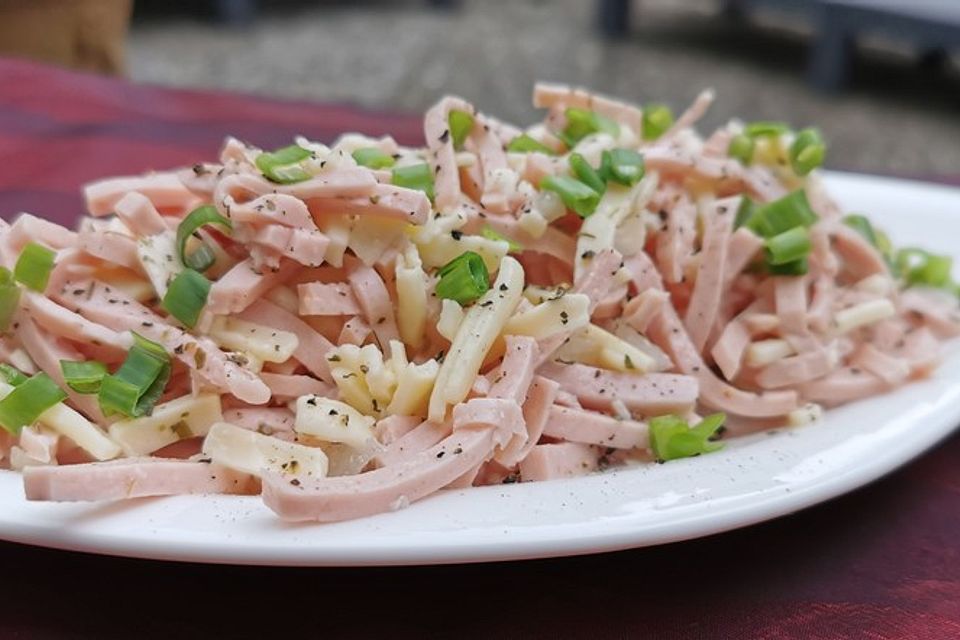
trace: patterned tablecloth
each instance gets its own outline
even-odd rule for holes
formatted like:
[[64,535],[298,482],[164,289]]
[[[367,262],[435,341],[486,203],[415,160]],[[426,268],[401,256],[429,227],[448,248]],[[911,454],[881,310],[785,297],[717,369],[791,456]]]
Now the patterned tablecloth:
[[[833,638],[960,638],[960,435],[953,436],[924,457],[873,485],[832,502],[777,521],[697,541],[598,556],[505,564],[393,569],[284,569],[201,566],[89,556],[0,543],[0,638],[109,637],[401,637],[411,633],[423,638]],[[61,71],[23,62],[0,60],[0,212],[6,219],[22,209],[68,223],[81,212],[79,185],[94,178],[191,163],[214,155],[226,133],[268,148],[286,144],[296,132],[325,141],[344,130],[392,134],[403,144],[420,140],[420,118],[332,105],[303,104],[209,92],[172,91]]]

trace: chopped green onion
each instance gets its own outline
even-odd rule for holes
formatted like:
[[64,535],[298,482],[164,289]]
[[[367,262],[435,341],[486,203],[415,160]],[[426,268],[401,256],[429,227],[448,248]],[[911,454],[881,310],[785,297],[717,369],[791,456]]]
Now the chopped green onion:
[[789,156],[792,168],[798,176],[804,176],[808,174],[814,169],[822,165],[826,154],[826,146],[820,134],[816,129],[809,128],[798,132],[789,150]]
[[375,170],[391,168],[395,163],[395,158],[379,149],[375,147],[367,147],[354,150],[351,155],[356,162],[360,165]]
[[76,392],[83,394],[89,394],[98,393],[102,380],[108,373],[106,365],[97,361],[78,361],[59,360],[64,379],[67,385]]
[[602,151],[600,174],[604,179],[613,181],[628,187],[635,184],[645,176],[645,165],[643,156],[636,151],[620,148]]
[[887,235],[881,230],[874,228],[869,220],[864,216],[860,214],[849,214],[842,219],[843,223],[850,227],[856,231],[875,247],[876,247],[884,258],[893,275],[899,275],[899,267],[896,265],[893,254],[893,247]]
[[812,245],[807,229],[801,225],[767,239],[765,243],[766,258],[769,265],[781,265],[794,262],[809,255]]
[[270,152],[264,152],[257,156],[255,163],[258,169],[271,181],[282,184],[289,184],[303,181],[308,179],[312,176],[304,170],[300,163],[312,155],[311,151],[298,145],[292,145]]
[[747,221],[751,219],[755,212],[757,205],[752,199],[745,195],[743,195],[736,216],[734,224],[734,228],[739,228],[744,225]]
[[874,229],[876,240],[876,246],[880,251],[888,260],[892,261],[893,249],[893,245],[888,235],[883,231],[879,229]]
[[473,116],[466,112],[458,110],[451,110],[448,116],[448,124],[453,143],[455,149],[460,149],[473,128],[474,120]]
[[744,133],[751,138],[777,136],[790,132],[790,127],[786,123],[769,121],[757,121],[746,125],[744,129]]
[[777,265],[768,263],[767,268],[768,272],[773,275],[794,276],[805,275],[809,270],[809,263],[807,257],[803,257],[796,260]]
[[770,238],[798,226],[808,227],[815,223],[818,218],[811,208],[803,189],[798,189],[777,200],[757,206],[744,224],[753,231],[764,238]]
[[35,242],[29,242],[23,249],[15,265],[13,273],[15,280],[36,291],[43,292],[49,280],[50,274],[54,266],[55,252]]
[[617,138],[620,132],[619,125],[613,120],[589,110],[571,107],[564,110],[567,124],[563,131],[556,134],[571,148],[585,137],[592,134],[602,132]]
[[566,206],[582,218],[587,218],[594,212],[600,200],[601,195],[579,180],[565,176],[547,176],[541,181],[539,186],[541,190],[553,191],[558,194]]
[[207,224],[216,224],[232,230],[231,221],[219,213],[213,205],[204,205],[193,210],[181,221],[177,228],[176,237],[179,256],[182,263],[189,268],[202,272],[212,266],[215,261],[216,257],[212,249],[205,243],[201,241],[200,246],[191,254],[186,254],[186,244],[188,240],[198,229]]
[[481,236],[487,239],[497,241],[506,241],[509,246],[509,252],[514,253],[522,252],[524,250],[524,246],[502,235],[487,225],[481,229]]
[[162,301],[163,308],[174,317],[186,326],[190,328],[194,327],[207,300],[211,284],[203,275],[192,269],[186,269],[175,277],[173,281],[169,284],[168,289]]
[[45,373],[38,373],[18,385],[4,398],[0,402],[0,425],[12,434],[17,435],[23,427],[32,425],[43,413],[66,398],[67,394]]
[[549,155],[555,155],[555,151],[546,145],[524,133],[514,138],[507,144],[507,151],[524,153],[533,152],[540,152]]
[[28,380],[28,377],[19,370],[12,366],[5,363],[0,363],[0,378],[4,382],[13,386],[17,386]]
[[9,327],[11,321],[18,307],[20,294],[20,289],[13,280],[13,276],[7,268],[0,267],[0,332],[5,332]]
[[860,214],[851,214],[843,217],[842,222],[856,231],[875,247],[878,247],[878,240],[874,229],[871,222],[864,216]]
[[953,261],[951,256],[931,254],[928,259],[922,270],[911,272],[908,277],[908,281],[915,281],[927,285],[938,287],[944,287],[950,284],[952,280],[951,275]]
[[431,201],[434,199],[434,175],[430,165],[423,163],[419,164],[394,168],[392,171],[392,184],[403,187],[423,191]]
[[739,161],[744,165],[751,165],[755,147],[755,143],[754,139],[744,134],[738,134],[733,137],[728,147],[728,155],[733,158]]
[[711,440],[724,423],[727,417],[722,413],[716,413],[703,418],[697,425],[691,428],[687,421],[675,415],[668,415],[652,418],[649,422],[649,428],[651,448],[657,460],[663,462],[676,459],[695,456],[716,451],[723,447],[722,443]]
[[152,413],[153,408],[163,392],[169,379],[171,368],[169,355],[162,346],[133,333],[134,343],[121,366],[114,374],[104,376],[101,382],[98,399],[101,408],[105,415],[109,416],[120,413],[128,417],[138,417]]
[[135,347],[148,353],[159,360],[169,361],[169,356],[166,349],[160,344],[146,338],[135,332],[131,332],[134,342],[134,347]]
[[481,296],[489,289],[489,273],[481,256],[473,251],[467,251],[452,260],[441,268],[438,273],[440,279],[436,286],[437,297],[454,300],[462,305],[476,301]]
[[606,182],[597,170],[593,168],[581,154],[577,153],[571,153],[568,160],[571,168],[579,180],[596,192],[602,195],[606,189]]
[[904,248],[897,252],[895,263],[908,285],[919,285],[945,288],[952,284],[951,274],[952,266],[952,257],[934,254],[918,248]]
[[645,140],[655,140],[662,136],[674,123],[674,116],[672,110],[665,105],[659,104],[649,104],[644,107],[642,115],[642,138]]
[[894,248],[889,236],[883,231],[879,229],[874,229],[876,240],[876,245],[878,249],[883,256],[891,272],[895,277],[899,277],[900,273],[899,267],[895,264]]

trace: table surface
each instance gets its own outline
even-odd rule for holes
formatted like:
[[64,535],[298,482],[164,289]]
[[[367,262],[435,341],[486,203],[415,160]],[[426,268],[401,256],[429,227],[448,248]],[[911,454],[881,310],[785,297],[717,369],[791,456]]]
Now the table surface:
[[[100,557],[0,543],[0,638],[137,637],[249,636],[310,631],[315,636],[368,638],[415,634],[421,637],[785,638],[960,639],[960,440],[958,433],[909,466],[855,493],[780,520],[700,540],[598,556],[484,565],[370,569],[285,569],[193,565]],[[187,164],[213,156],[226,133],[265,147],[285,145],[296,132],[327,142],[344,130],[392,134],[402,143],[416,143],[421,137],[420,118],[341,106],[280,102],[221,93],[165,91],[0,58],[0,213],[5,219],[22,210],[69,222],[80,213],[79,185],[94,178]]]

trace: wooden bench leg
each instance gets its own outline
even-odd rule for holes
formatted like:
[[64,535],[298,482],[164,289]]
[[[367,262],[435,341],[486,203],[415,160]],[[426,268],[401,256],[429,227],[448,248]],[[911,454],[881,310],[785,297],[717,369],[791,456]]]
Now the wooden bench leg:
[[626,35],[629,29],[630,5],[630,0],[598,0],[598,20],[601,32],[608,37],[618,37]]
[[218,19],[227,24],[239,26],[243,26],[251,24],[254,20],[257,14],[257,0],[216,0],[216,15]]
[[832,92],[839,90],[845,85],[849,78],[853,49],[853,38],[843,25],[831,20],[828,14],[820,22],[817,36],[811,51],[808,70],[809,80],[815,87],[823,91]]
[[721,12],[724,18],[732,20],[738,20],[744,18],[745,12],[742,0],[723,0],[721,4]]

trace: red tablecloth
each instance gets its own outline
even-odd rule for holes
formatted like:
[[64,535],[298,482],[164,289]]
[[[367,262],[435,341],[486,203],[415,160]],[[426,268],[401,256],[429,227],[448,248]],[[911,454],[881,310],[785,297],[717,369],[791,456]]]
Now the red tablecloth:
[[[852,495],[780,520],[703,540],[600,556],[507,564],[393,569],[274,569],[184,565],[89,556],[0,543],[0,638],[117,637],[396,637],[414,633],[423,638],[595,637],[600,638],[960,638],[960,436],[955,436],[910,466]],[[174,91],[144,87],[0,59],[0,214],[7,218],[21,209],[68,222],[80,211],[79,185],[92,178],[172,166],[213,157],[224,135],[232,134],[267,147],[285,144],[296,132],[327,141],[343,130],[392,133],[402,142],[416,142],[420,135],[419,119],[338,106],[281,102],[219,93]]]

